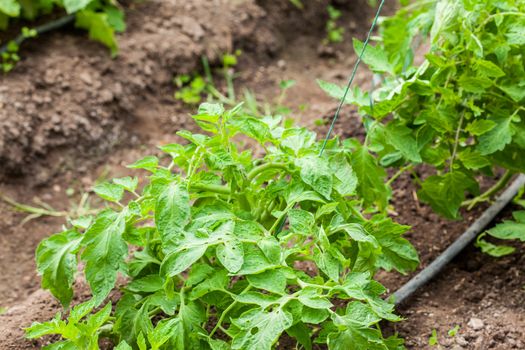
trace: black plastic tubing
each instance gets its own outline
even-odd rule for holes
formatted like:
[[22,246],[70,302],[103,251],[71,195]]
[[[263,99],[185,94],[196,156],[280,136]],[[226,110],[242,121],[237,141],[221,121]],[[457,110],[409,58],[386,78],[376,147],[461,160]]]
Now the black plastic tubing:
[[486,227],[513,198],[517,195],[519,191],[525,184],[525,175],[520,174],[513,182],[477,220],[452,244],[440,255],[434,261],[415,276],[394,293],[392,295],[395,305],[400,305],[407,301],[415,291],[439,274],[448,263],[478,236]]

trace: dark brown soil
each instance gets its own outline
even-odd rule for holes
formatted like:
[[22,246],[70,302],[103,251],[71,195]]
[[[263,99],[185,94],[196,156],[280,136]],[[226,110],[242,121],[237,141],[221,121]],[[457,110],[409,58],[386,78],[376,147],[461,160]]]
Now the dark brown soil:
[[[103,47],[86,40],[84,33],[67,29],[34,40],[22,49],[23,60],[12,73],[0,78],[0,182],[0,193],[24,203],[32,204],[35,197],[60,210],[66,210],[78,201],[80,193],[88,190],[98,177],[127,175],[124,165],[155,151],[156,145],[176,140],[173,134],[177,129],[194,127],[189,117],[190,109],[173,99],[172,76],[198,68],[201,55],[205,54],[214,62],[225,52],[240,48],[244,51],[239,63],[237,85],[252,89],[263,99],[272,101],[278,93],[278,81],[293,78],[297,83],[289,92],[285,104],[294,110],[303,125],[314,126],[314,122],[332,115],[335,103],[316,86],[315,78],[343,83],[355,59],[349,40],[351,35],[364,36],[372,10],[361,1],[333,1],[343,5],[347,42],[330,49],[320,46],[325,21],[323,8],[327,3],[320,0],[311,1],[304,11],[296,10],[287,0],[273,1],[170,1],[152,0],[128,9],[128,31],[119,38],[120,55],[112,61]],[[470,349],[500,349],[525,348],[524,292],[525,278],[524,246],[518,252],[504,259],[492,259],[469,247],[437,280],[420,292],[416,298],[400,310],[407,320],[388,329],[400,332],[410,349],[426,349],[432,328],[438,331],[443,348]],[[0,200],[0,306],[9,308],[0,317],[0,349],[38,349],[44,344],[25,340],[21,329],[34,321],[50,319],[59,307],[48,293],[40,290],[33,260],[35,247],[41,239],[60,229],[64,219],[44,217],[19,226],[25,214],[13,212],[9,206]],[[454,222],[444,220],[416,200],[414,186],[407,175],[395,181],[393,207],[395,220],[413,227],[407,236],[420,252],[422,265],[426,265],[450,244],[479,214],[483,208],[464,214],[465,220]],[[363,135],[361,124],[355,112],[345,107],[334,132],[343,137]],[[409,277],[381,272],[378,277],[391,290],[398,288]],[[367,87],[369,77],[363,69],[355,83]],[[472,318],[481,318],[483,326],[476,331],[467,325]],[[456,338],[449,338],[445,332],[459,324],[461,328]],[[76,194],[70,197],[66,195],[67,188],[73,188]],[[322,135],[327,127],[316,127]]]

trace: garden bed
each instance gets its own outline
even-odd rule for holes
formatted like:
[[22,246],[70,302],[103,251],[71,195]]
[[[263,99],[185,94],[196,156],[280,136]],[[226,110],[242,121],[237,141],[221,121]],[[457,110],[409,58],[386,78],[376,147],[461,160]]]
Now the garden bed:
[[[21,52],[25,59],[12,74],[3,77],[0,93],[0,175],[4,182],[0,184],[0,192],[24,203],[31,203],[35,196],[59,210],[65,210],[102,175],[121,176],[130,173],[122,166],[156,150],[154,146],[176,140],[172,133],[182,128],[194,129],[193,121],[187,116],[190,110],[172,99],[174,88],[171,82],[174,74],[188,72],[199,67],[200,56],[205,54],[215,61],[225,52],[242,47],[245,52],[240,59],[238,84],[252,89],[269,101],[275,97],[279,80],[294,79],[297,83],[290,92],[286,104],[295,110],[303,125],[313,125],[315,120],[330,118],[334,103],[316,85],[315,78],[340,82],[345,80],[356,58],[349,44],[338,45],[333,51],[327,52],[319,47],[324,34],[324,19],[315,15],[321,10],[314,5],[302,13],[285,2],[247,1],[236,7],[225,1],[218,7],[206,1],[193,1],[189,4],[151,1],[128,10],[129,31],[120,39],[121,55],[112,61],[104,49],[80,36],[59,32],[34,40]],[[471,246],[449,266],[436,281],[426,287],[399,312],[408,319],[392,327],[405,338],[409,349],[426,349],[432,329],[436,329],[444,348],[481,349],[517,349],[525,347],[525,296],[521,287],[525,284],[525,260],[520,252],[502,259],[490,258]],[[42,344],[24,340],[21,329],[32,322],[49,319],[60,307],[48,293],[40,290],[33,260],[34,250],[41,239],[58,230],[63,222],[61,218],[41,218],[19,226],[24,215],[12,212],[4,202],[0,202],[0,209],[4,214],[0,223],[0,306],[8,308],[0,317],[0,349],[38,349]],[[406,236],[419,252],[423,268],[427,265],[470,225],[483,210],[483,205],[470,212],[464,212],[462,221],[447,221],[416,200],[415,187],[407,175],[395,181],[391,215],[399,222],[413,227]],[[344,16],[357,36],[362,38],[372,11],[363,4],[354,5]],[[346,107],[334,131],[342,137],[360,136],[362,128],[355,112]],[[381,272],[378,279],[393,291],[407,281],[409,276]],[[369,75],[362,69],[356,83],[367,86]],[[461,326],[457,336],[448,338],[446,332],[457,325]],[[66,196],[67,188],[74,188],[76,195]],[[324,134],[327,126],[320,126],[317,132]],[[298,30],[283,30],[287,24]],[[308,107],[302,111],[296,109],[300,104]]]

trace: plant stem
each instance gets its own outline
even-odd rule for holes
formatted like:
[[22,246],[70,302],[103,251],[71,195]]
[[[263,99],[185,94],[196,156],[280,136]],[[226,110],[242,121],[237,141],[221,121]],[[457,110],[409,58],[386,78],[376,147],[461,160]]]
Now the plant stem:
[[386,185],[389,186],[406,171],[409,170],[413,169],[413,167],[412,163],[401,168],[388,180],[387,179]]
[[[212,331],[210,332],[209,337],[210,339],[216,331],[220,328],[223,321],[227,314],[232,308],[236,306],[237,302],[235,299],[226,309],[222,312],[220,317]],[[249,285],[240,293],[242,294],[248,292],[251,288],[251,286]]]
[[491,197],[505,187],[510,180],[514,174],[511,170],[507,170],[503,175],[498,181],[498,182],[491,187],[484,193],[472,199],[464,201],[460,206],[467,206],[468,210],[472,209],[476,204],[489,200]]
[[229,195],[231,194],[229,187],[222,185],[218,185],[199,183],[193,183],[189,186],[194,190],[198,190],[212,192],[220,194]]
[[4,201],[12,206],[17,210],[38,215],[45,216],[64,217],[68,215],[68,212],[62,211],[57,211],[44,209],[19,203],[8,197],[0,194],[0,199]]
[[271,163],[267,163],[257,166],[251,170],[250,171],[246,177],[247,181],[251,181],[254,179],[261,173],[266,170],[271,169],[287,169],[287,167],[285,163],[273,163],[269,162]]
[[461,131],[465,113],[463,110],[463,113],[461,115],[458,127],[456,131],[454,144],[453,148],[453,152],[451,157],[450,166],[450,171],[454,170],[453,169],[454,160],[455,160],[457,152],[457,148],[459,143],[460,130]]

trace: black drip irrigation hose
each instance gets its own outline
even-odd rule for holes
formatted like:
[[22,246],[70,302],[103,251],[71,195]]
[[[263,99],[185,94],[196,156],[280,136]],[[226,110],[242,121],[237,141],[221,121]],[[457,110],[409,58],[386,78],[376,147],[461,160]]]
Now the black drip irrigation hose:
[[[54,30],[61,28],[70,24],[75,20],[75,14],[71,14],[65,16],[36,27],[32,28],[36,31],[37,35],[41,35]],[[0,47],[0,55],[8,50],[9,43],[13,42],[17,44],[17,45],[21,45],[23,41],[24,41],[28,38],[22,34],[19,34],[15,39],[11,40],[6,44]]]
[[434,261],[405,284],[392,295],[395,305],[398,306],[406,302],[412,295],[415,291],[428,282],[441,272],[445,266],[480,234],[486,227],[500,212],[518,193],[525,184],[525,175],[521,174],[495,201],[463,234],[440,255]]

